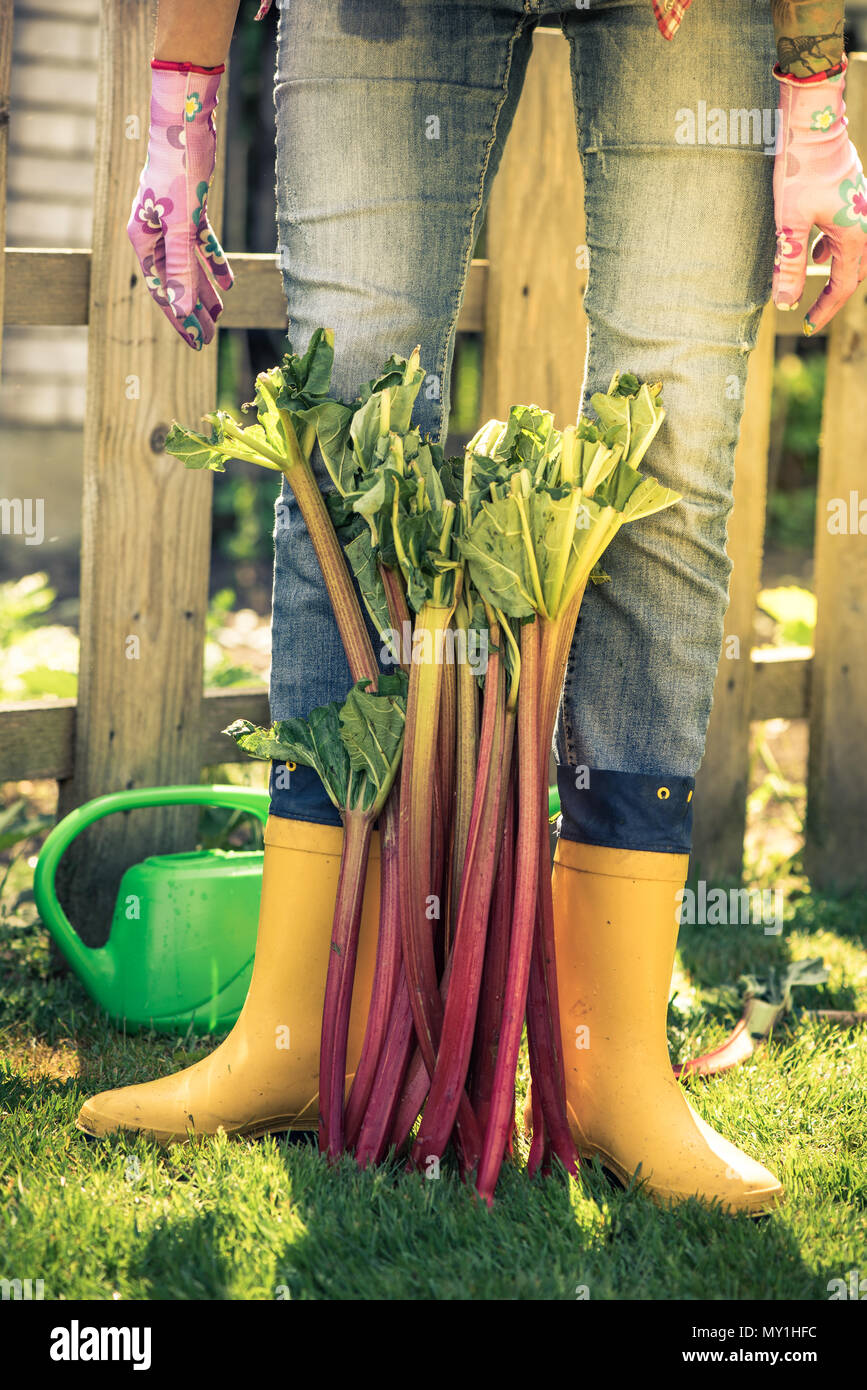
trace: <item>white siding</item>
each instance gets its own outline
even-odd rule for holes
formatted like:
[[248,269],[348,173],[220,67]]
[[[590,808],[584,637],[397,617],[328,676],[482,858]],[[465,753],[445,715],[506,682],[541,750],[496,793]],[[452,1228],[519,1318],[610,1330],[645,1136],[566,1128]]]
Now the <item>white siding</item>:
[[[15,0],[8,173],[7,244],[11,246],[49,247],[87,247],[91,245],[99,0],[54,0],[42,6]],[[4,332],[3,375],[0,384],[0,425],[79,425],[83,422],[87,352],[87,328],[10,328]],[[46,381],[45,364],[51,363],[50,383]]]

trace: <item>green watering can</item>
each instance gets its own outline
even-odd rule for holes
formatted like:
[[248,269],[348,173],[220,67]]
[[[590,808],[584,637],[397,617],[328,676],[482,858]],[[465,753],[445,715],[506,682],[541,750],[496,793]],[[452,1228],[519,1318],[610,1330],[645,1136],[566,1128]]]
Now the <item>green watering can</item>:
[[89,948],[74,930],[55,895],[55,875],[60,858],[72,840],[90,823],[115,812],[163,805],[196,804],[244,809],[267,821],[269,792],[226,785],[190,785],[136,789],[101,796],[72,811],[49,834],[40,853],[34,875],[34,896],[41,916],[67,961],[97,1004],[130,1033],[149,1027],[160,1033],[224,1031],[234,1025],[248,991],[255,949],[263,866],[263,852],[211,850],[150,856],[127,870],[122,878],[108,942],[100,948]]

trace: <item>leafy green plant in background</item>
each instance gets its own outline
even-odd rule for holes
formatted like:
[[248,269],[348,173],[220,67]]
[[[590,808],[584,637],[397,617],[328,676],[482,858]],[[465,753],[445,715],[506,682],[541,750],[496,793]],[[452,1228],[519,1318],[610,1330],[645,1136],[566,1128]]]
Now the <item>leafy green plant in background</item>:
[[56,603],[56,591],[50,586],[46,572],[35,572],[16,581],[0,584],[0,700],[31,700],[46,696],[73,698],[77,691],[78,637],[72,628],[51,620],[50,612]]
[[805,474],[815,477],[818,471],[818,459],[822,406],[825,388],[827,360],[824,351],[814,351],[804,354],[786,353],[775,363],[773,389],[772,412],[785,411],[785,426],[783,436],[783,452],[799,463]]
[[226,588],[216,592],[210,600],[206,622],[206,630],[204,660],[204,689],[236,687],[261,684],[261,675],[247,665],[236,663],[221,642],[221,634],[227,625],[226,620],[233,611],[236,601],[235,590]]
[[[49,696],[76,698],[79,642],[74,626],[57,620],[71,611],[70,603],[57,603],[56,594],[45,572],[35,572],[16,581],[0,584],[0,699],[8,701],[29,701]],[[230,588],[216,592],[210,603],[207,616],[204,667],[204,688],[222,688],[260,684],[262,676],[250,667],[236,662],[220,640],[235,605],[237,595]]]
[[809,552],[812,548],[815,526],[816,504],[816,489],[814,484],[789,490],[777,490],[770,493],[767,500],[766,543],[787,550]]
[[813,642],[817,615],[817,602],[814,594],[797,586],[781,586],[776,588],[766,588],[760,591],[757,597],[758,607],[776,621],[778,628],[777,636],[781,645],[811,646]]
[[812,547],[815,523],[816,493],[822,409],[826,375],[826,356],[820,345],[818,350],[784,354],[774,366],[771,426],[772,443],[769,493],[767,503],[766,544],[788,550],[809,551]]

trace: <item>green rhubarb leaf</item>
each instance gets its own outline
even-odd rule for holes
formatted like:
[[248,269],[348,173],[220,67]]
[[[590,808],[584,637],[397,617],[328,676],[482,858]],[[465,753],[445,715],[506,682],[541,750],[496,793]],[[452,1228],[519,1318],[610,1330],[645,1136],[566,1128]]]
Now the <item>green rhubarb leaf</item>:
[[322,495],[331,520],[343,548],[365,528],[365,524],[361,517],[354,511],[352,503],[353,493],[343,496],[340,492],[334,491]]
[[419,365],[419,355],[416,349],[407,360],[393,355],[385,365],[381,373],[360,390],[351,425],[351,434],[358,467],[368,471],[377,463],[377,446],[382,436],[392,433],[401,436],[409,434],[412,411],[424,374]]
[[405,724],[408,681],[404,673],[400,671],[393,674],[380,676],[376,693],[369,691],[369,680],[362,680],[352,687],[340,712],[341,736],[353,771],[362,774],[363,782],[358,799],[353,802],[358,809],[375,814],[381,809],[391,788],[401,757]]
[[[449,535],[454,521],[455,509],[452,503],[444,502],[442,511],[439,515],[432,510],[414,513],[400,512],[397,523],[398,535],[392,530],[392,538],[397,564],[403,575],[409,604],[417,612],[428,602],[447,607],[451,604],[460,563],[454,556],[452,548],[454,537]],[[389,564],[388,551],[383,547],[383,561]],[[441,542],[444,535],[450,538],[445,545]]]
[[535,612],[532,582],[518,505],[514,497],[510,496],[495,502],[482,502],[478,513],[465,535],[457,540],[458,549],[468,565],[472,581],[480,596],[493,608],[498,607],[510,617],[531,617]]
[[594,500],[604,506],[611,506],[615,511],[623,512],[631,496],[645,481],[644,476],[622,458],[617,466],[594,492]]
[[527,468],[537,481],[541,481],[549,464],[558,456],[561,434],[554,428],[553,415],[536,405],[513,405],[507,421],[491,420],[481,427],[467,445],[466,455],[480,461],[486,461],[489,469],[491,464],[498,465],[497,476],[502,479],[518,468]]
[[173,422],[166,439],[165,449],[167,453],[181,460],[188,469],[208,469],[220,472],[225,471],[225,451],[222,446],[221,432],[217,429],[212,427],[211,435],[207,435],[183,428],[177,422]]
[[329,393],[334,355],[334,342],[333,331],[320,327],[313,331],[307,347],[296,368],[294,363],[291,379],[299,394],[304,394],[308,399],[312,396],[325,396]]
[[594,393],[591,397],[591,403],[598,416],[604,431],[606,442],[609,446],[618,443],[622,446],[624,456],[628,456],[631,434],[631,398],[627,396],[612,396],[602,393]]
[[369,471],[375,466],[375,449],[380,436],[388,433],[390,426],[388,419],[388,409],[390,402],[390,395],[386,392],[377,392],[369,397],[366,403],[354,412],[350,426],[350,434],[353,444],[354,456],[360,468]]
[[269,447],[264,431],[257,424],[243,428],[228,412],[216,411],[207,414],[202,418],[211,425],[211,434],[207,435],[188,430],[173,422],[166,440],[166,452],[184,462],[185,466],[192,469],[209,469],[220,472],[225,471],[225,462],[235,459],[244,459],[277,472],[280,466],[261,452]]
[[623,508],[624,523],[639,520],[672,506],[681,499],[681,494],[663,486],[655,478],[645,477],[642,482],[629,496]]
[[341,810],[345,808],[348,789],[349,769],[348,757],[340,737],[339,704],[334,703],[312,710],[307,721],[297,718],[275,722],[267,730],[243,720],[236,721],[224,731],[245,751],[257,758],[303,763],[316,771],[334,805]]
[[289,741],[295,744],[294,760],[305,762],[317,771],[334,804],[341,809],[346,808],[349,779],[348,758],[340,736],[339,703],[333,702],[310,711],[306,726],[303,720],[282,721],[276,726],[281,740],[288,741],[290,733],[287,725],[298,726],[298,735]]
[[369,536],[373,545],[379,545],[381,519],[390,507],[393,490],[392,479],[396,477],[394,470],[382,468],[361,480],[360,488],[351,497],[354,512],[365,521],[369,529]]
[[246,752],[252,757],[268,761],[273,759],[283,760],[289,757],[277,736],[273,725],[270,729],[261,728],[246,720],[238,719],[221,731],[230,737]]
[[385,588],[380,573],[379,567],[369,531],[365,527],[344,547],[350,566],[358,584],[362,599],[376,630],[391,653],[395,663],[399,664],[399,656],[393,645],[384,635],[391,631],[391,622]]
[[285,419],[281,412],[286,410],[286,395],[283,375],[280,367],[274,367],[268,371],[259,373],[255,383],[255,407],[257,411],[258,427],[263,433],[269,447],[282,458],[287,460],[291,458],[287,436],[287,427]]
[[409,433],[412,410],[425,374],[420,365],[420,349],[416,348],[407,359],[392,353],[379,374],[359,390],[358,398],[363,405],[370,396],[387,391],[389,395],[389,428],[404,434]]
[[333,346],[334,342],[333,330],[321,328],[314,329],[303,357],[294,352],[290,342],[280,364],[288,398],[279,403],[287,408],[305,407],[315,403],[317,398],[325,397],[329,394],[334,354]]
[[458,505],[463,497],[463,481],[464,459],[457,456],[453,456],[444,461],[439,471],[440,481],[445,497]]
[[542,480],[546,467],[559,453],[561,435],[554,427],[553,415],[535,405],[516,405],[511,408],[506,432],[500,447],[508,450],[507,460],[511,468],[527,467],[537,482]]
[[527,503],[536,560],[547,616],[555,618],[576,562],[580,563],[589,550],[589,534],[602,510],[584,496],[580,489],[558,490],[561,495],[553,495],[551,491],[539,487],[531,493]]
[[304,409],[291,412],[293,421],[300,421],[314,430],[321,455],[333,483],[339,494],[345,495],[352,489],[358,467],[354,450],[351,445],[351,427],[353,416],[353,408],[338,401],[326,400]]
[[413,466],[424,480],[426,496],[431,509],[438,515],[442,512],[443,504],[446,499],[446,495],[440,475],[440,468],[442,464],[442,448],[438,445],[425,442],[421,444],[413,461]]
[[410,430],[411,416],[419,390],[425,376],[424,370],[419,367],[417,354],[413,354],[409,360],[402,384],[390,388],[391,399],[390,414],[390,428],[401,434],[407,434]]
[[507,422],[496,419],[491,419],[482,425],[466,446],[465,453],[492,461],[496,460],[503,461],[507,455],[507,450],[500,453],[499,446],[507,431]]
[[641,461],[665,418],[665,411],[655,400],[647,383],[642,383],[634,398],[631,409],[632,429],[632,440],[627,459],[636,468]]

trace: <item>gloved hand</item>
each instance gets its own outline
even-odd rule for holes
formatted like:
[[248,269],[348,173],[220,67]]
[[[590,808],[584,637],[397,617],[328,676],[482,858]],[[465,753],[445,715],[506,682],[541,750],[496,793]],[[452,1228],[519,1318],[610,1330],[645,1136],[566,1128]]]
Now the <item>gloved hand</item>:
[[224,307],[217,289],[228,290],[233,282],[232,272],[207,216],[207,197],[215,168],[216,134],[214,115],[223,65],[210,70],[189,64],[154,60],[148,152],[127,228],[151,295],[186,343],[198,351],[215,337],[215,323]]
[[794,309],[805,288],[809,233],[814,224],[822,231],[813,248],[813,262],[822,264],[831,258],[830,279],[804,320],[804,331],[808,336],[827,323],[867,274],[867,188],[858,154],[848,136],[844,98],[845,74],[848,61],[844,55],[840,72],[836,76],[798,79],[782,73],[775,63],[774,74],[780,85],[781,126],[773,176],[777,245],[774,269],[773,300],[782,307]]

